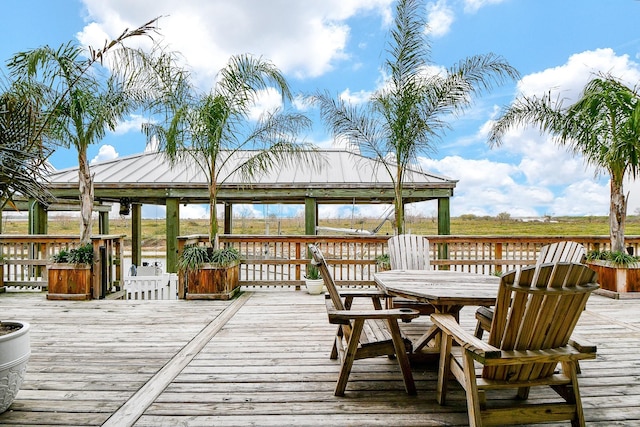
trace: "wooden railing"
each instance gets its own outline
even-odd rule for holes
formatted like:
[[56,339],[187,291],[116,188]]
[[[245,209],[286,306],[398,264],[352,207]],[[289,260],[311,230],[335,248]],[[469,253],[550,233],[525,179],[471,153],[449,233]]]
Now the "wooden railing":
[[[222,245],[232,245],[239,250],[243,259],[241,266],[240,279],[243,286],[300,286],[303,282],[304,271],[308,263],[307,244],[313,243],[319,246],[327,259],[336,281],[343,285],[371,285],[376,268],[376,257],[386,253],[386,242],[390,236],[267,236],[245,235],[220,235],[219,240]],[[537,254],[541,246],[558,241],[573,240],[582,244],[589,250],[607,250],[610,246],[609,236],[516,236],[512,237],[498,236],[428,236],[432,268],[487,274],[510,270],[518,266],[535,264]],[[179,253],[186,244],[201,244],[207,241],[207,235],[193,235],[179,238]],[[626,243],[637,255],[640,244],[640,236],[626,236]]]
[[[12,235],[0,235],[0,250],[1,260],[0,288],[7,286],[14,286],[47,289],[47,266],[53,262],[52,257],[63,249],[77,248],[80,244],[78,236],[13,235]],[[94,264],[92,270],[93,298],[101,298],[122,283],[121,263],[123,244],[123,235],[98,235],[91,237],[94,255]]]
[[[307,245],[311,243],[318,245],[325,255],[335,279],[340,285],[371,285],[376,268],[376,257],[385,253],[388,236],[274,236],[252,235],[220,235],[220,244],[236,246],[242,257],[240,279],[243,286],[263,287],[270,286],[302,286],[308,260]],[[431,263],[433,268],[489,274],[512,269],[517,266],[534,264],[538,251],[542,245],[564,240],[573,240],[583,244],[588,250],[597,249],[604,250],[609,249],[609,236],[603,236],[437,236],[429,236]],[[51,257],[61,249],[75,247],[80,243],[76,236],[0,235],[0,249],[3,271],[0,278],[7,285],[47,287],[46,266],[51,262]],[[121,261],[123,236],[109,236],[103,235],[92,238],[96,263],[94,267],[94,298],[101,298],[122,283]],[[183,236],[178,239],[178,253],[188,244],[203,244],[208,240],[206,235]],[[626,236],[626,243],[636,254],[640,253],[640,236]]]

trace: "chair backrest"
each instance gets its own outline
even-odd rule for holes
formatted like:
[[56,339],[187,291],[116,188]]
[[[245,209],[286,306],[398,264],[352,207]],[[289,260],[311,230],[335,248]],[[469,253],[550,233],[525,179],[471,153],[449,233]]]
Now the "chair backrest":
[[388,248],[391,268],[395,270],[412,270],[410,269],[421,270],[430,269],[429,242],[424,236],[404,234],[391,237],[388,241]]
[[[596,273],[585,265],[574,263],[556,263],[537,266],[530,266],[507,273],[502,276],[488,343],[502,350],[534,350],[558,348],[567,344],[591,292],[599,287],[596,281]],[[499,367],[491,366],[483,368],[483,378],[506,380],[510,378],[524,380],[548,377],[553,373],[556,363],[538,363],[534,364],[503,366]]]
[[538,255],[536,264],[539,265],[546,263],[550,263],[554,264],[560,262],[584,263],[584,258],[586,255],[586,250],[583,245],[573,241],[562,241],[543,246]]
[[345,308],[336,286],[325,259],[319,248],[313,244],[309,244],[308,248],[313,260],[314,265],[318,267],[320,273],[331,299],[336,310],[344,310]]

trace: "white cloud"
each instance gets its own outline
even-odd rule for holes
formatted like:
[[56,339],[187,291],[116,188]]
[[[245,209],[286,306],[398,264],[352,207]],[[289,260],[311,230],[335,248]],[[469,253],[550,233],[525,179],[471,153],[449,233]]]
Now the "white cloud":
[[[586,165],[581,156],[576,156],[563,147],[557,145],[551,137],[531,127],[514,127],[505,134],[501,146],[493,149],[492,156],[506,159],[510,163],[493,162],[486,160],[470,160],[454,157],[428,162],[426,168],[460,179],[452,206],[453,214],[472,213],[496,214],[505,210],[515,216],[529,212],[529,214],[574,215],[582,214],[597,215],[607,215],[609,200],[608,175],[596,175],[595,169]],[[612,49],[600,49],[571,55],[565,64],[524,76],[518,84],[518,92],[526,96],[541,95],[551,90],[553,98],[559,96],[565,99],[565,105],[570,105],[578,99],[586,83],[598,73],[609,73],[626,81],[631,85],[640,80],[640,69],[637,63],[632,62],[627,55],[617,56]],[[488,120],[479,129],[474,139],[486,134],[492,122]],[[629,205],[630,214],[640,203],[632,190]],[[640,190],[640,182],[627,187]]]
[[352,92],[347,88],[339,95],[340,99],[347,103],[354,105],[363,104],[367,103],[371,99],[372,92],[363,90],[356,92]]
[[266,111],[272,111],[282,106],[282,97],[275,88],[269,88],[265,90],[260,90],[257,94],[256,102],[252,107],[249,115],[251,120],[257,121]]
[[143,123],[150,121],[142,116],[137,114],[132,114],[129,119],[119,123],[114,131],[115,135],[122,135],[132,131],[140,132]]
[[438,0],[437,3],[428,2],[427,9],[427,32],[434,37],[440,37],[448,33],[452,24],[455,19],[454,10],[450,7],[449,7],[446,0]]
[[628,55],[617,56],[612,49],[606,48],[574,54],[568,60],[566,64],[524,76],[518,83],[518,90],[520,94],[527,96],[541,96],[551,91],[552,99],[559,97],[563,99],[566,106],[577,101],[586,83],[599,73],[610,74],[625,81],[633,87],[640,79],[640,65],[630,60]]
[[112,160],[120,156],[113,146],[106,144],[100,147],[98,154],[89,162],[92,164]]
[[188,218],[197,219],[209,219],[209,205],[197,205],[187,204],[189,205],[179,207],[179,217],[182,219],[190,219]]
[[501,3],[506,0],[464,0],[464,13],[475,13],[481,8],[487,5],[493,4],[497,4]]
[[231,55],[245,52],[261,55],[271,60],[286,73],[300,77],[313,77],[321,75],[332,69],[336,62],[348,57],[345,47],[350,33],[346,20],[362,12],[378,13],[386,24],[390,21],[392,0],[356,0],[345,2],[341,0],[319,0],[299,2],[282,1],[258,2],[250,0],[238,0],[231,2],[224,0],[184,0],[177,2],[170,0],[82,0],[88,11],[88,19],[92,21],[79,36],[80,40],[100,47],[106,38],[118,36],[123,28],[134,28],[154,17],[160,16],[159,29],[172,50],[180,51],[200,82],[211,87],[216,72],[222,68]]

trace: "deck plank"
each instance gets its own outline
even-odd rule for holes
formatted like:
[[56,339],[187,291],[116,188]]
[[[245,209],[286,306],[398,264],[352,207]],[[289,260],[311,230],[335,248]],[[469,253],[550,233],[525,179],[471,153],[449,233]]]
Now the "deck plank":
[[[267,289],[244,294],[242,305],[234,301],[46,301],[43,293],[0,295],[0,318],[26,320],[32,324],[32,356],[23,386],[10,410],[0,415],[0,425],[74,426],[106,424],[148,426],[203,425],[257,425],[266,426],[299,425],[409,426],[420,425],[468,425],[463,390],[453,385],[447,406],[441,407],[435,401],[436,370],[429,366],[413,367],[418,396],[406,395],[396,362],[383,358],[356,361],[344,398],[332,396],[340,365],[328,357],[336,326],[328,324],[322,296],[312,296],[300,291]],[[593,426],[631,426],[640,424],[640,364],[636,361],[640,348],[640,300],[613,300],[593,295],[575,331],[598,346],[598,359],[581,362],[580,382],[586,421]],[[429,324],[426,317],[401,326],[411,334],[417,334]],[[464,309],[461,316],[462,325],[473,331],[473,309]],[[531,399],[546,399],[545,393],[532,392]]]

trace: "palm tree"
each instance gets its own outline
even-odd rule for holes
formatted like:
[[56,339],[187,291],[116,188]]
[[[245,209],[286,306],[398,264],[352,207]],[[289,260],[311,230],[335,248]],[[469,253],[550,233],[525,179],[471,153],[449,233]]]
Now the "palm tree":
[[[292,100],[291,90],[282,73],[269,61],[249,55],[237,55],[231,57],[226,66],[222,69],[212,90],[204,94],[198,94],[195,88],[187,89],[186,75],[182,74],[182,80],[173,78],[173,83],[166,86],[173,91],[167,98],[171,108],[166,123],[155,124],[149,123],[145,127],[148,138],[157,138],[159,146],[173,163],[191,158],[208,178],[210,205],[210,243],[217,249],[217,236],[219,232],[217,217],[217,198],[219,187],[234,175],[248,183],[276,166],[285,166],[300,163],[318,167],[321,161],[312,145],[296,142],[297,135],[311,124],[303,114],[290,113],[280,109],[264,113],[257,122],[252,123],[251,114],[261,91],[275,86],[284,101]],[[240,153],[247,157],[240,158]]]
[[42,203],[48,203],[50,195],[46,187],[47,158],[51,149],[45,145],[40,135],[40,129],[43,125],[41,113],[36,99],[28,96],[16,84],[0,92],[0,212],[7,204],[15,206],[13,200],[16,195],[33,198]]
[[359,148],[361,155],[378,159],[390,177],[394,185],[395,228],[398,234],[404,233],[404,212],[403,189],[406,171],[412,167],[419,170],[418,156],[432,154],[435,150],[435,142],[450,126],[446,119],[450,116],[461,112],[470,105],[474,96],[508,79],[516,79],[518,72],[499,57],[493,54],[472,56],[461,61],[442,74],[428,73],[428,67],[431,63],[429,42],[425,35],[426,21],[423,11],[425,7],[420,0],[398,0],[388,51],[389,55],[384,64],[389,77],[384,87],[376,91],[366,104],[358,107],[334,99],[327,93],[316,94],[312,99],[320,108],[321,116],[336,138],[342,139]]
[[589,81],[584,88],[580,99],[574,105],[564,108],[561,99],[553,100],[550,95],[517,98],[493,125],[489,138],[490,145],[499,145],[508,129],[515,125],[531,124],[537,126],[541,131],[552,135],[558,144],[569,148],[573,153],[582,155],[586,163],[595,167],[597,171],[606,171],[610,177],[610,227],[611,251],[623,252],[625,248],[624,241],[627,201],[623,188],[624,178],[630,175],[635,178],[640,171],[640,95],[636,88],[630,88],[612,76],[600,76]]
[[[113,130],[121,119],[150,101],[149,96],[152,92],[143,81],[140,65],[147,62],[144,52],[125,48],[122,44],[124,40],[134,36],[149,35],[155,29],[153,20],[134,30],[127,30],[99,51],[89,47],[87,56],[84,48],[73,42],[66,43],[57,48],[45,46],[16,54],[8,63],[11,75],[33,94],[40,93],[45,95],[44,109],[46,132],[38,131],[36,140],[42,136],[62,146],[74,146],[77,151],[79,167],[79,185],[81,213],[80,242],[84,244],[90,242],[94,198],[92,177],[87,152],[89,146],[100,141],[108,129]],[[114,72],[105,75],[106,69],[102,67],[107,51],[121,51],[110,59]]]

